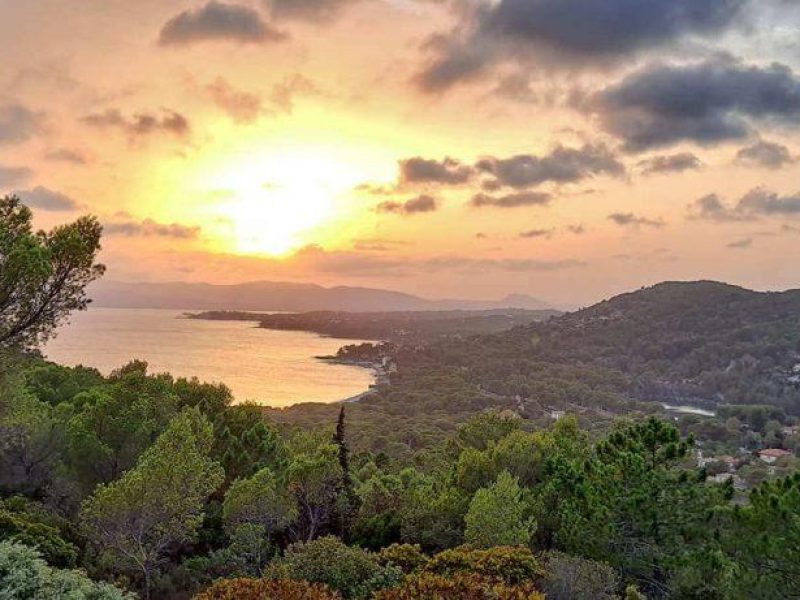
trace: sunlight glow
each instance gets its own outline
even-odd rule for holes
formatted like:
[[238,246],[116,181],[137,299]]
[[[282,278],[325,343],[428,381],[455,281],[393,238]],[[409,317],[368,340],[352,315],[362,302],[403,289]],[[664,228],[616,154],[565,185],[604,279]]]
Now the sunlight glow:
[[364,176],[351,165],[325,152],[304,148],[231,163],[212,179],[214,188],[226,190],[229,194],[228,200],[219,204],[219,211],[223,220],[228,224],[229,248],[237,253],[276,256],[286,255],[302,246],[323,241],[314,238],[314,230],[335,218],[345,209],[342,200]]

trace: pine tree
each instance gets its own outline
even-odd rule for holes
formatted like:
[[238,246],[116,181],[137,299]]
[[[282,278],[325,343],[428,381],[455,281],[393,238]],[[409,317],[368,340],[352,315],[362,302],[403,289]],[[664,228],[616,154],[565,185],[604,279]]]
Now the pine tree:
[[349,526],[358,508],[359,503],[350,469],[349,460],[350,452],[346,441],[345,408],[343,404],[338,417],[336,429],[333,440],[338,450],[338,459],[341,470],[341,480],[337,496],[336,519],[340,535],[344,540],[349,538]]

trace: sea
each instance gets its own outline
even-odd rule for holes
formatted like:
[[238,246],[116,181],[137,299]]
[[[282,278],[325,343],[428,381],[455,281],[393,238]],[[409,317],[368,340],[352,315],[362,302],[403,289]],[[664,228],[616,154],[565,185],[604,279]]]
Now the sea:
[[83,365],[96,368],[106,375],[133,359],[141,359],[148,363],[150,373],[168,372],[177,377],[197,377],[202,381],[224,383],[231,389],[237,402],[248,401],[267,406],[284,407],[303,402],[332,402],[350,399],[366,391],[374,381],[374,375],[369,369],[327,362],[314,357],[333,355],[342,345],[360,342],[335,339],[305,332],[277,331],[259,328],[256,323],[236,321],[208,321],[183,318],[183,314],[193,310],[99,308],[91,307],[86,311],[72,315],[70,323],[59,328],[57,336],[43,348],[46,359],[69,366]]

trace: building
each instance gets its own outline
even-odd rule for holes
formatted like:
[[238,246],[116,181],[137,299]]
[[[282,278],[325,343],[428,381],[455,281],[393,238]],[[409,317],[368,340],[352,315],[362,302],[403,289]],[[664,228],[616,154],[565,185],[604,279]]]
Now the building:
[[768,464],[773,464],[779,459],[792,456],[792,452],[786,450],[773,448],[771,449],[764,449],[759,452],[759,458],[764,462]]

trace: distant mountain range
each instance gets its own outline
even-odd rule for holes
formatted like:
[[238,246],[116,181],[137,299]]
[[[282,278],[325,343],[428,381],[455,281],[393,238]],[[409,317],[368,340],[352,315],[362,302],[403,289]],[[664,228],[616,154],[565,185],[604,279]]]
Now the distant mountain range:
[[485,310],[507,308],[516,308],[532,310],[543,310],[553,308],[541,300],[522,294],[513,294],[499,300],[478,301],[453,299],[433,300],[395,291],[357,287],[325,287],[313,284],[262,281],[230,285],[176,282],[160,283],[139,283],[100,281],[89,291],[95,306],[121,308],[148,308],[255,311],[289,311],[293,312],[325,310],[359,312],[457,310]]

